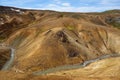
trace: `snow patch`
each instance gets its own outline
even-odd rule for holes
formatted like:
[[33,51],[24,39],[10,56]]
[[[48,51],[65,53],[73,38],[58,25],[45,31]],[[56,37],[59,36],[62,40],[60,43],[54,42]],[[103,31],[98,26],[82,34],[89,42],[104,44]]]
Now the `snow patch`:
[[4,24],[2,21],[1,24]]
[[3,21],[3,18],[0,18],[0,21]]
[[19,14],[23,14],[24,12],[19,9],[15,9],[11,8],[11,10],[19,13]]
[[4,24],[4,22],[3,18],[0,18],[0,24]]

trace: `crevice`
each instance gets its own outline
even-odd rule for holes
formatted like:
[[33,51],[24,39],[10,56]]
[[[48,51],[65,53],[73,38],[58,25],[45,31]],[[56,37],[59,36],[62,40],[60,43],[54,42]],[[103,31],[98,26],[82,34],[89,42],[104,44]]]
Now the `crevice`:
[[45,34],[45,35],[49,34],[52,30],[48,30]]
[[66,35],[65,35],[63,31],[60,31],[56,33],[57,36],[61,42],[65,43],[69,43],[69,42]]
[[77,57],[79,54],[79,52],[73,49],[68,49],[68,57]]
[[[107,50],[110,50],[110,52],[114,52],[112,50],[107,47],[107,45],[104,40],[100,34],[98,30],[98,28],[96,28],[96,33],[97,31],[98,35],[102,41],[104,45]],[[107,38],[107,42],[108,40],[108,34],[106,36]],[[107,33],[107,32],[106,31],[106,33]]]

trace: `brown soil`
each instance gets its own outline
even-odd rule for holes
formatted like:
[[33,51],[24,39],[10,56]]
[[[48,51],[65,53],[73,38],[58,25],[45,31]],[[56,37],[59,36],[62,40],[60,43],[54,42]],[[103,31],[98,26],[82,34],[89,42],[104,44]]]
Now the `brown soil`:
[[[4,71],[0,71],[0,79],[3,80],[29,80],[27,79],[36,80],[89,80],[110,80],[117,79],[119,80],[119,76],[103,76],[105,77],[93,75],[95,76],[91,77],[87,76],[89,75],[75,76],[77,74],[73,73],[71,77],[70,74],[64,76],[62,75],[54,75],[36,76],[29,74],[35,71],[48,69],[51,68],[63,65],[81,63],[87,60],[93,59],[106,54],[112,54],[116,53],[120,54],[120,35],[119,24],[119,20],[118,18],[120,17],[119,10],[111,13],[110,12],[98,13],[74,13],[60,12],[52,11],[32,10],[22,9],[10,7],[0,7],[0,43],[4,43],[10,46],[15,49],[15,59],[11,69],[5,72]],[[9,59],[10,54],[10,50],[0,50],[0,59],[1,57],[0,63],[0,67],[2,67],[5,62]],[[12,11],[11,8],[15,9],[19,9],[22,13],[16,12],[17,11]],[[118,63],[114,62],[116,64],[112,65],[110,62],[109,65],[114,66],[118,67]],[[109,68],[105,68],[106,73],[112,73],[107,70]],[[80,70],[82,71],[78,73],[84,73],[84,71]],[[96,70],[101,72],[101,69]],[[118,72],[114,72],[115,75]],[[100,73],[96,75],[100,75],[102,73]],[[115,71],[117,70],[115,67]]]

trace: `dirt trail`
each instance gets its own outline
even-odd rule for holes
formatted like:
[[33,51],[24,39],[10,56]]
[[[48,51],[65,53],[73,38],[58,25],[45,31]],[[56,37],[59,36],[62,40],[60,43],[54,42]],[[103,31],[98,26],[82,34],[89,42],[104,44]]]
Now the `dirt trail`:
[[86,61],[83,63],[71,65],[66,65],[54,68],[49,69],[42,71],[37,71],[32,74],[37,75],[43,75],[56,72],[64,70],[68,70],[73,69],[82,68],[90,64],[91,63],[92,63],[96,61],[108,58],[115,57],[120,57],[120,54],[107,54],[109,55],[104,55],[94,59]]
[[11,66],[13,64],[14,58],[15,49],[11,48],[10,47],[11,51],[11,57],[10,58],[5,64],[1,70],[8,70]]

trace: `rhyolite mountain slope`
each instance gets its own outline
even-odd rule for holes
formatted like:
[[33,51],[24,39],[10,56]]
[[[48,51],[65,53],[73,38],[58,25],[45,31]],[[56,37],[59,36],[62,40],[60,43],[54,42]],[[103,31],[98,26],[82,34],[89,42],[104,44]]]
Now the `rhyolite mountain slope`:
[[[15,49],[15,58],[13,63],[8,71],[9,71],[14,74],[14,72],[18,73],[21,76],[19,73],[30,73],[41,70],[45,70],[51,68],[64,65],[71,65],[79,63],[83,63],[84,61],[89,60],[108,54],[120,54],[120,29],[119,31],[120,25],[120,11],[118,10],[107,11],[102,13],[76,13],[60,12],[45,10],[47,11],[41,10],[33,10],[21,9],[12,7],[8,7],[0,6],[0,43],[8,46]],[[10,52],[8,48],[4,48],[4,51],[0,52],[2,65],[0,65],[1,68],[4,64],[9,58]],[[118,63],[119,63],[117,59],[114,65],[110,64],[112,67],[110,67],[112,70],[115,65],[116,66],[115,71],[120,70]],[[106,67],[106,73],[111,73]],[[1,72],[1,74],[6,74],[10,77],[8,73]],[[63,79],[67,80],[67,74]],[[98,73],[101,69],[97,69]],[[114,73],[114,74],[118,74],[120,73],[115,72]],[[104,79],[106,78],[105,74],[103,78]],[[52,76],[55,77],[52,79],[56,79],[56,76]],[[96,76],[100,78],[97,79],[101,78],[101,76]],[[83,75],[83,79],[86,75]],[[108,79],[112,76],[108,76],[108,78]],[[73,76],[77,74],[72,74]],[[93,75],[94,78],[96,75]],[[111,77],[115,77],[117,76],[113,76]],[[76,80],[80,80],[78,79],[76,78]],[[108,64],[105,65],[109,66]],[[81,72],[79,73],[82,73],[82,69]],[[6,55],[4,56],[1,55]],[[84,73],[84,68],[83,71]],[[94,70],[93,73],[95,72]]]

